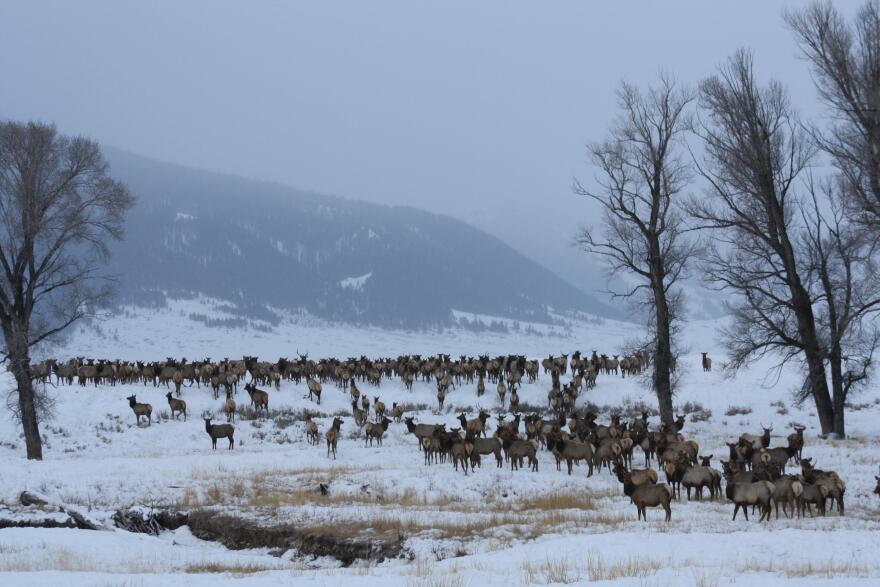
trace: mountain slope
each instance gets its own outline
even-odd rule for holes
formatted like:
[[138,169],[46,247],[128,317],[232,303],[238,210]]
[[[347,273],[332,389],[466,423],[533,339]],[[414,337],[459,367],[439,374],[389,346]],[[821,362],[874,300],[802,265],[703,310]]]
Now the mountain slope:
[[583,311],[614,318],[616,313],[493,237],[459,221],[407,207],[390,207],[303,192],[281,185],[191,169],[152,160],[113,149],[105,149],[113,176],[127,183],[138,200],[127,221],[125,241],[114,244],[110,270],[119,275],[119,301],[139,303],[161,302],[165,296],[202,294],[235,302],[241,311],[256,317],[269,315],[266,307],[301,309],[328,319],[390,327],[422,327],[449,323],[451,309],[540,321],[549,319],[548,307],[560,311]]

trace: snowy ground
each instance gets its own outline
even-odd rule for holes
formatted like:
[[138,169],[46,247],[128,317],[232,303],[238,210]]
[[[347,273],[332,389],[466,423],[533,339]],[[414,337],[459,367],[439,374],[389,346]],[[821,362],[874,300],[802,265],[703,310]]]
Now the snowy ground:
[[[194,538],[186,528],[154,537],[114,530],[0,529],[0,583],[10,585],[164,585],[180,583],[179,572],[193,585],[271,585],[291,583],[314,585],[527,585],[606,580],[625,585],[773,585],[785,580],[795,584],[878,584],[880,568],[876,536],[880,526],[880,501],[872,492],[880,455],[876,422],[880,405],[876,386],[853,399],[848,441],[820,442],[811,406],[795,409],[788,400],[799,378],[791,369],[771,378],[764,363],[732,380],[699,370],[699,351],[708,351],[718,366],[723,360],[714,336],[716,322],[694,322],[685,331],[691,347],[677,404],[696,403],[713,414],[704,422],[688,422],[683,432],[701,444],[701,454],[727,455],[724,442],[773,423],[773,445],[783,444],[795,421],[808,425],[806,456],[816,456],[819,467],[836,469],[847,482],[847,515],[777,521],[731,520],[732,506],[722,502],[674,502],[672,523],[664,523],[661,510],[649,511],[649,522],[637,522],[634,508],[607,472],[588,478],[582,466],[570,477],[557,471],[551,454],[541,452],[539,473],[496,468],[488,458],[474,474],[465,476],[448,465],[425,466],[415,441],[402,424],[391,424],[383,448],[365,448],[351,417],[345,417],[337,460],[327,459],[325,446],[308,446],[296,411],[318,408],[305,397],[306,387],[286,383],[269,397],[274,419],[238,421],[235,451],[212,450],[199,416],[205,409],[220,413],[220,404],[206,389],[185,388],[191,418],[186,422],[161,419],[137,428],[125,398],[130,392],[167,414],[166,389],[140,386],[55,388],[56,418],[43,426],[46,439],[44,462],[27,462],[17,427],[4,415],[0,421],[0,519],[28,515],[17,503],[17,495],[26,488],[106,522],[117,508],[136,506],[201,508],[351,535],[400,531],[413,558],[339,569],[333,560],[271,555],[265,550],[234,551]],[[494,354],[515,352],[537,357],[576,350],[616,353],[637,330],[622,323],[580,323],[529,334],[395,333],[311,324],[301,319],[270,331],[209,329],[186,318],[191,312],[205,313],[206,301],[181,302],[159,314],[133,311],[84,329],[55,355],[154,359],[184,355],[190,358],[255,355],[271,359],[308,350],[311,356],[395,356],[402,353]],[[493,392],[477,399],[473,385],[451,391],[444,413],[437,413],[433,385],[419,382],[411,394],[394,380],[376,389],[361,385],[371,396],[416,407],[416,421],[458,424],[454,417],[463,410],[500,410]],[[652,399],[635,380],[601,377],[596,388],[578,400],[614,408]],[[350,411],[348,395],[327,384],[319,421],[323,433],[330,415]],[[550,381],[546,376],[520,392],[523,403],[544,406]],[[751,408],[749,414],[725,415],[732,406]],[[319,483],[329,483],[330,495],[322,498],[316,490]]]

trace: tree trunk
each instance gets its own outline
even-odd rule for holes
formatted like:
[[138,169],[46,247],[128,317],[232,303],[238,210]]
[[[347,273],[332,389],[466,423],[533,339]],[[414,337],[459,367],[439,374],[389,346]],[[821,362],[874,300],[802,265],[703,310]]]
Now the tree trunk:
[[25,440],[28,459],[42,460],[42,445],[38,425],[35,401],[35,393],[30,373],[30,360],[27,351],[14,350],[10,352],[10,365],[16,380],[19,402],[19,407]]
[[839,438],[845,438],[845,409],[846,393],[843,382],[842,365],[841,352],[839,348],[833,348],[830,354],[829,361],[831,372],[833,399],[833,423],[832,432]]
[[817,349],[812,349],[808,348],[805,352],[809,371],[809,382],[814,400],[822,432],[822,434],[830,434],[834,429],[834,409],[829,392],[824,364],[821,355]]
[[672,425],[674,421],[672,401],[672,390],[671,373],[672,359],[670,315],[668,303],[664,286],[664,274],[662,260],[659,254],[659,242],[653,242],[652,251],[656,251],[651,259],[652,287],[653,292],[656,323],[656,335],[653,380],[655,392],[657,396],[661,422]]

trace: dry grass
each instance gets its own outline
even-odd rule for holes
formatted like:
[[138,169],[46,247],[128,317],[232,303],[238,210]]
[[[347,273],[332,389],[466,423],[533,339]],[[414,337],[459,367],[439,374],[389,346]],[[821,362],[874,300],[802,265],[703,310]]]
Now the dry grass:
[[807,561],[803,562],[776,562],[772,560],[757,560],[753,559],[738,567],[738,572],[749,572],[778,573],[790,578],[817,577],[821,578],[854,577],[873,577],[877,575],[878,570],[876,566],[870,567],[864,563],[851,559],[847,561],[837,561],[829,560],[822,562]]
[[613,580],[625,578],[645,578],[672,564],[672,561],[661,562],[655,559],[639,557],[632,557],[609,564],[602,557],[588,554],[584,562],[578,562],[566,557],[558,558],[548,557],[540,563],[525,562],[520,567],[523,585],[544,584],[565,584]]
[[279,569],[284,567],[276,567],[261,565],[250,563],[246,564],[242,563],[232,563],[230,564],[218,562],[202,562],[200,563],[190,563],[183,567],[182,572],[189,574],[231,574],[235,576],[244,576],[256,573]]

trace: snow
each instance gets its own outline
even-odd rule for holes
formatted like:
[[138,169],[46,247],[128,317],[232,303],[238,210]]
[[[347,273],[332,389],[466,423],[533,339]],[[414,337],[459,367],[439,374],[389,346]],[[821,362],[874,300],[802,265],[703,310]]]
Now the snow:
[[345,278],[339,282],[340,287],[344,289],[350,289],[356,291],[362,290],[367,281],[372,277],[372,271],[360,276]]
[[[662,510],[648,510],[648,522],[637,521],[633,506],[607,471],[588,477],[582,465],[570,477],[542,450],[539,473],[498,468],[485,457],[481,468],[466,477],[448,464],[425,466],[415,441],[402,424],[392,423],[381,448],[366,447],[350,417],[349,394],[326,383],[320,408],[308,399],[305,384],[282,383],[280,390],[269,389],[271,410],[314,410],[322,433],[336,412],[345,412],[337,461],[326,458],[326,447],[306,444],[302,423],[294,419],[237,420],[235,451],[212,450],[199,415],[204,411],[222,412],[208,389],[185,387],[189,421],[155,420],[158,413],[168,411],[164,387],[133,385],[49,388],[56,401],[56,417],[43,425],[45,461],[26,461],[19,429],[5,411],[0,417],[0,518],[47,517],[17,505],[17,494],[27,489],[80,512],[107,528],[100,531],[12,528],[0,530],[0,585],[175,585],[184,571],[189,585],[451,585],[517,585],[584,582],[601,579],[621,585],[852,585],[875,585],[880,574],[875,538],[880,527],[880,500],[872,492],[880,454],[877,420],[880,396],[875,385],[852,400],[859,405],[849,413],[849,440],[820,441],[812,406],[794,407],[789,400],[801,379],[796,368],[785,368],[777,378],[765,376],[773,361],[761,362],[732,380],[723,375],[715,321],[693,321],[684,330],[691,353],[679,362],[684,372],[676,406],[697,402],[713,414],[707,422],[687,422],[683,432],[700,443],[700,454],[726,455],[725,442],[768,423],[774,426],[772,446],[783,444],[793,422],[807,425],[805,456],[816,456],[818,467],[835,469],[847,481],[847,514],[841,518],[835,510],[825,518],[731,521],[732,506],[722,501],[674,501],[672,523],[663,522]],[[576,349],[616,354],[640,329],[628,323],[573,321],[570,328],[538,334],[476,333],[454,329],[436,333],[412,333],[353,328],[289,315],[272,331],[210,328],[187,318],[190,312],[222,317],[222,301],[178,300],[160,312],[128,308],[104,322],[85,325],[54,355],[160,360],[170,355],[193,358],[253,355],[271,359],[308,351],[310,357],[393,356],[403,353],[495,354],[517,352],[536,358]],[[325,559],[271,556],[265,549],[235,551],[194,538],[186,528],[153,537],[113,529],[109,519],[115,509],[133,506],[174,506],[192,503],[246,517],[376,531],[381,525],[400,525],[413,558],[342,568]],[[426,407],[409,412],[419,421],[459,426],[456,417],[463,409],[492,411],[491,431],[501,410],[493,386],[479,399],[472,384],[463,383],[447,395],[445,411],[438,413],[433,384],[419,381],[410,393],[395,379],[376,388],[360,382],[361,390],[372,398]],[[636,380],[600,375],[597,387],[579,398],[602,407],[653,401],[650,393]],[[154,423],[138,427],[124,397],[133,393],[154,406]],[[523,385],[520,401],[545,406],[549,377],[542,374],[537,383]],[[549,495],[581,500],[579,508],[562,500],[553,508],[533,505]],[[698,366],[701,351],[710,353],[716,370],[704,374]],[[257,489],[280,500],[270,507],[254,500]],[[314,492],[319,481],[329,483],[330,499],[322,501]],[[730,406],[749,406],[751,414],[725,416]],[[248,396],[240,391],[234,399],[246,405]],[[223,495],[219,503],[211,501],[212,491]]]
[[176,215],[175,219],[178,220],[193,220],[197,219],[197,217],[193,215],[185,213],[179,212],[177,212]]

